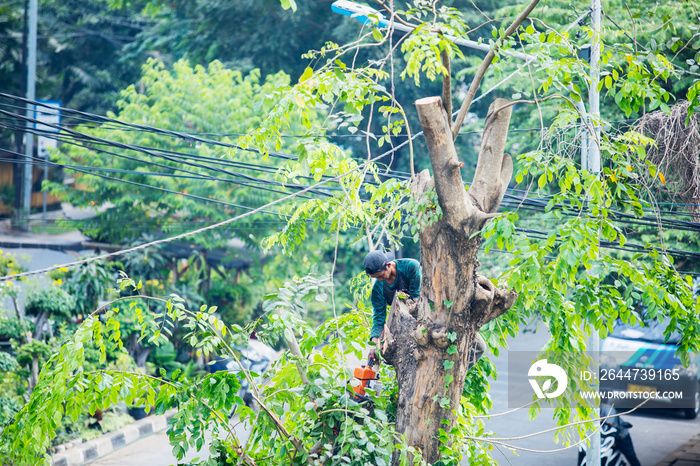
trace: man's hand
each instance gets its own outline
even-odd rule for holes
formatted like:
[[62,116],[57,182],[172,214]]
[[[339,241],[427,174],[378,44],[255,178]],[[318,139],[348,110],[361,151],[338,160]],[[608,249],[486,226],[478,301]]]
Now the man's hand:
[[380,337],[375,337],[371,339],[372,343],[374,343],[375,347],[370,348],[369,352],[368,353],[368,366],[372,366],[376,364],[378,365],[379,363],[378,359],[376,355],[376,347],[378,347],[380,342]]

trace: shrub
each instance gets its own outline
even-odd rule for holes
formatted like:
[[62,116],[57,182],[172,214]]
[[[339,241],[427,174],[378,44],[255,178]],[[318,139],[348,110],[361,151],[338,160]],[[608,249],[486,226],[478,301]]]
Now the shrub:
[[29,296],[25,307],[25,311],[28,315],[37,316],[45,312],[55,318],[60,316],[66,318],[74,314],[76,304],[75,300],[72,296],[62,289],[57,287],[50,287],[33,291]]
[[0,339],[8,339],[12,338],[17,339],[22,339],[26,333],[26,332],[35,330],[32,322],[28,320],[15,318],[0,318]]

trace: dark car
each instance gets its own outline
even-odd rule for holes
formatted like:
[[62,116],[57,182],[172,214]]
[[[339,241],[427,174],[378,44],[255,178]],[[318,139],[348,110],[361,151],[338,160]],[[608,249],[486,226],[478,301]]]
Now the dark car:
[[600,393],[610,393],[620,396],[610,400],[621,408],[631,408],[645,402],[643,408],[659,408],[680,409],[687,419],[695,419],[700,411],[700,381],[698,371],[700,364],[700,355],[690,354],[690,365],[686,368],[682,364],[677,351],[681,336],[674,331],[667,339],[664,332],[671,320],[667,319],[662,321],[650,320],[641,325],[616,324],[611,335],[601,343],[600,374]]

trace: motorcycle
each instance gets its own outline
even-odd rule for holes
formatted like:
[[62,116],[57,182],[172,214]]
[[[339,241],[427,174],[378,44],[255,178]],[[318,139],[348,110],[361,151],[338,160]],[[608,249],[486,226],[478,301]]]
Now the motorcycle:
[[[614,427],[604,424],[602,424],[600,433],[601,439],[600,451],[601,459],[600,466],[629,466],[622,453],[617,447],[616,442],[618,434],[618,430]],[[579,447],[578,466],[586,466],[586,459],[587,449],[584,442]]]

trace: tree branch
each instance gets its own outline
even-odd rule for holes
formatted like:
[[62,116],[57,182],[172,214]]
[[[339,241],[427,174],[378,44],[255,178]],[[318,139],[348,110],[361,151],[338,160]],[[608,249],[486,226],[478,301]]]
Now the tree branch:
[[[474,201],[478,209],[487,214],[493,213],[497,211],[512,175],[513,169],[513,164],[509,155],[504,153],[505,146],[512,109],[506,99],[496,99],[489,108],[485,123],[481,146],[474,178],[469,190],[469,195]],[[494,111],[501,108],[501,111]]]
[[[285,339],[290,349],[290,352],[295,356],[301,359],[304,359],[296,339],[292,333],[291,339],[287,337],[285,333]],[[298,364],[296,364],[297,369],[300,375],[302,382],[306,385],[310,384],[306,371],[303,367]]]
[[465,219],[469,217],[474,209],[471,202],[467,197],[460,171],[460,165],[451,135],[449,122],[440,97],[426,97],[415,102],[421,126],[424,132],[433,170],[434,181],[439,203],[442,209],[443,219],[454,226],[458,225]]
[[280,433],[288,440],[291,442],[298,454],[299,453],[303,453],[306,457],[306,462],[309,464],[313,464],[313,462],[304,448],[302,443],[293,435],[289,432],[279,418],[272,412],[253,394],[252,395],[253,397],[258,404],[265,412],[275,425]]
[[533,0],[506,30],[501,38],[497,41],[492,50],[490,50],[482,62],[473,79],[464,101],[463,102],[458,115],[452,127],[452,132],[453,140],[456,139],[467,112],[475,96],[477,90],[488,68],[492,62],[496,53],[502,46],[506,38],[513,34],[519,26],[527,17],[538,4],[540,0]]

